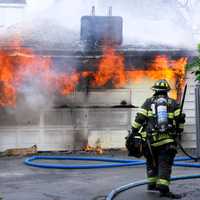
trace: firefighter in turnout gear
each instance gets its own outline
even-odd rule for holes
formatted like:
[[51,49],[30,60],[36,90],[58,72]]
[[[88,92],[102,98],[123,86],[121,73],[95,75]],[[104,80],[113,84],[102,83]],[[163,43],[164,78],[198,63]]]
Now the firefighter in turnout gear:
[[147,190],[157,190],[160,192],[160,196],[163,196],[172,198],[177,199],[181,198],[181,195],[170,192],[169,188],[171,171],[172,167],[173,161],[177,152],[176,147],[177,146],[176,141],[178,136],[177,133],[181,133],[183,130],[183,125],[185,122],[185,115],[180,113],[180,105],[173,99],[168,97],[167,93],[171,88],[166,80],[158,80],[151,89],[155,92],[152,97],[147,99],[136,114],[135,120],[132,124],[132,133],[136,138],[140,137],[143,142],[143,153],[146,159],[147,173],[148,181],[149,181]]

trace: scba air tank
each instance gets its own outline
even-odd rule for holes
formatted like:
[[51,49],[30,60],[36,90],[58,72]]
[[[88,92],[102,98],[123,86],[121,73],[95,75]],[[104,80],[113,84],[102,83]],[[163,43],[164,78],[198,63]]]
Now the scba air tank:
[[157,126],[159,131],[161,132],[165,132],[167,130],[168,126],[168,119],[167,104],[167,99],[162,97],[163,98],[158,98],[156,103],[157,117]]

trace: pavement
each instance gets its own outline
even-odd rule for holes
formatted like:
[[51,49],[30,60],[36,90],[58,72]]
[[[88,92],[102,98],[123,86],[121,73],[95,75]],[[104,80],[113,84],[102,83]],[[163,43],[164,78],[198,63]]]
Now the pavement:
[[[71,170],[57,169],[45,169],[32,167],[28,166],[23,163],[25,157],[0,157],[0,192],[5,200],[105,200],[105,196],[114,188],[136,181],[145,179],[145,166],[129,167],[122,167],[102,169],[81,169],[77,170],[75,169]],[[171,187],[172,191],[179,193],[184,193],[187,195],[182,200],[196,200],[200,199],[200,179],[194,179],[192,180],[172,182]],[[123,192],[116,196],[114,200],[152,200],[161,199],[157,192],[146,192],[146,186],[140,186],[140,187]],[[187,175],[200,173],[199,169],[175,167],[173,169],[173,175]],[[121,155],[102,155],[105,157],[121,158],[127,159],[128,157]],[[78,161],[57,161],[64,163],[83,164]],[[161,198],[164,200],[168,198]],[[84,163],[88,163],[85,160]]]

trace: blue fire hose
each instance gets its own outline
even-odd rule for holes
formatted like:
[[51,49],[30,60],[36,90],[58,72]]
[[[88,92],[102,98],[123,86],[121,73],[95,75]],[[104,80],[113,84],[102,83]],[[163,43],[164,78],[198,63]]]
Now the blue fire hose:
[[[102,168],[120,167],[127,166],[133,166],[144,165],[145,161],[143,160],[119,159],[100,157],[90,157],[72,156],[33,156],[28,158],[23,162],[26,164],[30,166],[42,168],[46,168],[65,169],[83,169]],[[33,162],[36,160],[66,160],[85,161],[91,161],[108,162],[105,164],[89,164],[73,165],[57,164],[37,162]],[[173,164],[176,166],[189,167],[193,167],[200,168],[200,164],[196,163],[180,162],[181,161],[186,161],[191,160],[190,158],[186,157],[178,157],[174,160],[177,161]]]
[[[29,158],[28,157],[25,161],[24,160],[25,164],[35,167],[46,168],[66,169],[83,169],[102,168],[120,167],[127,166],[134,166],[141,165],[145,164],[145,161],[141,160],[129,160],[108,158],[98,157],[90,157],[72,156],[33,156]],[[93,164],[71,165],[60,164],[44,163],[40,163],[32,162],[36,160],[66,160],[85,161],[93,161],[108,162],[105,164]]]
[[[83,169],[104,168],[119,167],[128,166],[133,166],[144,165],[146,161],[142,160],[118,159],[98,157],[92,157],[70,156],[33,156],[29,158],[27,158],[24,162],[24,163],[30,166],[42,168],[67,169]],[[142,181],[138,181],[121,186],[113,190],[107,195],[106,200],[113,200],[115,196],[122,192],[131,188],[134,188],[143,185],[147,184],[149,182],[146,180],[140,180]],[[75,165],[55,164],[49,163],[33,162],[36,160],[66,160],[85,161],[89,161],[108,162],[105,164],[87,164]],[[186,162],[184,161],[189,161],[193,159],[186,157],[177,157],[174,162],[174,166],[185,167],[189,167],[200,168],[200,163],[194,163]],[[200,178],[200,173],[195,175],[175,176],[171,178],[172,181],[189,179]]]
[[[114,189],[107,195],[106,200],[112,200],[120,193],[129,189],[144,185],[148,184],[148,181],[146,180],[139,180],[141,181],[136,181],[119,187],[115,189]],[[180,162],[181,161],[186,161],[193,160],[193,159],[186,157],[178,157],[175,159],[174,166],[187,167],[189,167],[200,168],[200,163],[196,163]],[[191,175],[175,176],[171,177],[171,181],[184,180],[191,179],[200,178],[200,174],[193,174],[195,175]]]
[[[140,180],[142,181],[137,181],[130,183],[126,185],[121,186],[111,191],[106,198],[106,200],[112,200],[120,193],[129,189],[144,185],[145,185],[149,182],[146,180]],[[197,175],[193,175],[179,176],[173,176],[171,179],[171,181],[181,180],[192,179],[196,178],[200,178],[200,174],[195,174]]]

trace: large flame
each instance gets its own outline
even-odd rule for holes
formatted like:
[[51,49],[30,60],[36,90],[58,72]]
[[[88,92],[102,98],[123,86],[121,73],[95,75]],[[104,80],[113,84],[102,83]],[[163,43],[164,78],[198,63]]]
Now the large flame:
[[27,86],[34,87],[36,85],[45,91],[49,92],[49,93],[53,92],[57,92],[63,95],[66,95],[74,91],[79,79],[79,75],[75,71],[69,72],[60,72],[56,71],[53,67],[52,61],[50,57],[44,57],[34,54],[32,50],[27,48],[21,48],[18,42],[14,43],[15,51],[11,53],[4,50],[0,50],[0,93],[1,91],[0,100],[0,106],[15,106],[16,102],[16,96],[18,92],[20,92],[22,87]]
[[10,106],[14,104],[16,100],[16,91],[14,86],[13,88],[14,73],[13,73],[15,69],[10,61],[9,56],[8,58],[7,54],[2,51],[0,51],[0,93],[0,106],[9,105],[11,105]]
[[161,79],[167,79],[174,89],[172,95],[175,99],[177,96],[177,92],[184,86],[185,66],[187,62],[187,58],[181,58],[177,60],[172,60],[164,56],[157,56],[146,70],[138,70],[126,71],[124,61],[124,56],[121,54],[114,51],[114,49],[110,48],[106,48],[101,59],[96,62],[99,62],[98,68],[94,71],[89,71],[79,72],[67,70],[63,72],[59,72],[53,65],[51,58],[37,55],[29,48],[22,48],[19,41],[13,43],[15,49],[11,52],[0,49],[0,106],[15,106],[16,102],[17,94],[23,86],[32,85],[37,85],[49,94],[57,92],[64,96],[74,91],[81,78],[91,78],[90,83],[93,88],[100,87],[105,87],[109,84],[117,88],[121,88],[131,82],[135,83],[143,80],[143,78],[147,77],[154,80]]
[[169,82],[172,87],[171,97],[176,99],[179,93],[184,86],[185,70],[185,66],[187,63],[187,58],[180,58],[177,60],[172,60],[168,58],[168,57],[164,55],[160,55],[156,56],[152,63],[150,64],[148,69],[142,70],[137,70],[127,71],[125,70],[124,59],[123,55],[117,53],[112,49],[110,48],[105,50],[102,60],[100,62],[99,67],[97,71],[94,75],[94,80],[92,83],[93,86],[103,86],[111,82],[114,87],[118,88],[123,86],[129,82],[141,82],[144,78],[148,78],[152,80],[165,79]]
[[121,55],[115,53],[113,49],[109,48],[105,50],[103,58],[100,62],[99,67],[97,71],[94,75],[94,80],[92,83],[93,86],[103,86],[107,84],[108,82],[112,82],[112,84],[116,87],[120,87],[124,86],[127,82],[127,81],[124,64],[124,57]]
[[165,56],[163,55],[161,56],[157,55],[150,66],[147,70],[139,70],[128,72],[129,80],[133,81],[140,81],[145,77],[150,78],[148,79],[155,80],[164,79],[168,81],[172,87],[172,90],[170,94],[171,97],[177,99],[182,90],[184,86],[185,80],[185,67],[187,63],[187,58],[180,58],[177,60],[171,60]]

